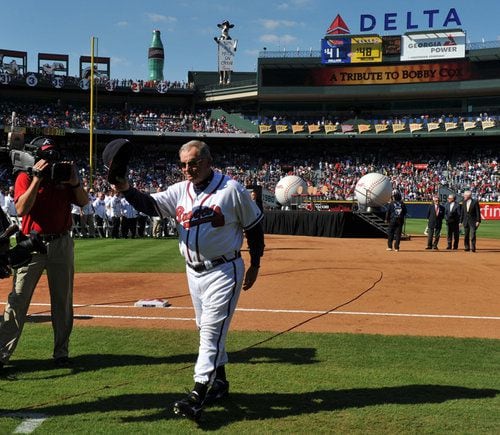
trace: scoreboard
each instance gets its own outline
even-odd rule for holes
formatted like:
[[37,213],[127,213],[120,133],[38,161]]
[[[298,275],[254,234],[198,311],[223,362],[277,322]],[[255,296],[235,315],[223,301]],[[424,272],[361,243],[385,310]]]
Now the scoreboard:
[[349,63],[377,63],[382,62],[382,39],[379,35],[365,36],[359,36],[341,35],[343,36],[328,37],[322,40],[321,54],[322,64]]

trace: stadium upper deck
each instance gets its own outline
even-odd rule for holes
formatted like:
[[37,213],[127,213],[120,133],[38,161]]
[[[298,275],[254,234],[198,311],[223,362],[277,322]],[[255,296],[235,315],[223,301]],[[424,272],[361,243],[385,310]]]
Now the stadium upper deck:
[[[496,41],[491,43],[467,44],[464,59],[401,62],[397,56],[385,55],[381,63],[333,64],[323,65],[318,51],[298,52],[260,52],[257,73],[234,73],[231,85],[219,86],[217,72],[188,72],[187,87],[166,87],[161,91],[154,86],[146,86],[130,81],[102,80],[98,84],[98,106],[116,108],[142,106],[189,110],[223,108],[229,113],[227,120],[253,136],[290,136],[350,137],[357,135],[365,137],[466,136],[474,135],[499,136],[500,132],[498,116],[500,112],[500,43]],[[82,88],[79,78],[67,77],[63,85],[56,87],[49,76],[36,73],[38,81],[36,87],[29,83],[27,73],[0,81],[0,98],[6,100],[72,103],[85,104],[88,99],[88,89]],[[257,124],[265,124],[269,127],[258,129]],[[276,124],[288,126],[277,129]]]

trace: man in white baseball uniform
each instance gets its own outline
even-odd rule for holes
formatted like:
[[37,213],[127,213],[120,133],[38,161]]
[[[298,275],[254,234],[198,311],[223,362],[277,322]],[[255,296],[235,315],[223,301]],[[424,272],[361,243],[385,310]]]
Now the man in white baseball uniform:
[[[173,408],[176,414],[193,419],[198,418],[204,405],[210,404],[228,395],[229,384],[226,378],[225,365],[228,360],[225,348],[225,340],[241,289],[249,290],[257,279],[261,259],[264,249],[264,234],[261,222],[263,214],[244,187],[234,180],[212,169],[212,158],[208,146],[202,142],[194,140],[183,145],[179,150],[180,166],[186,180],[170,186],[164,191],[150,195],[130,187],[126,179],[119,178],[114,185],[136,209],[151,216],[158,215],[162,218],[170,216],[176,218],[180,250],[186,261],[187,278],[200,335],[199,352],[194,371],[194,388],[186,398],[176,401]],[[246,272],[240,251],[245,233],[252,262]]]

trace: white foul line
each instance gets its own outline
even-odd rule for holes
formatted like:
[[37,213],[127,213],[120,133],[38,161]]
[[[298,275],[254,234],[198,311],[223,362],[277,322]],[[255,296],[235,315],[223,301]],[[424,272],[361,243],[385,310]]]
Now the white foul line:
[[[84,317],[102,319],[121,319],[128,320],[126,319],[135,320],[163,320],[186,321],[195,321],[195,318],[172,317],[152,316],[134,316],[112,315],[103,315],[89,314],[79,313],[74,315],[75,319],[78,320],[78,318]],[[50,314],[33,314],[28,317],[50,317]]]
[[22,418],[24,419],[15,429],[13,433],[16,434],[29,434],[35,431],[48,417],[44,414],[32,413],[14,413],[12,414],[7,414],[6,417]]
[[[430,318],[471,319],[494,320],[500,320],[500,316],[482,316],[460,315],[449,315],[427,314],[401,313],[373,312],[337,311],[327,312],[332,315],[349,315],[372,316],[417,317]],[[237,311],[258,312],[287,313],[321,314],[326,311],[306,310],[277,310],[255,309],[247,309],[243,308],[239,309],[237,307]]]
[[[500,316],[486,316],[464,315],[438,314],[399,313],[383,312],[367,312],[345,311],[333,311],[326,313],[330,315],[344,315],[367,316],[394,317],[434,318],[451,319],[478,320],[500,320]],[[98,318],[136,319],[153,320],[176,320],[180,321],[193,320],[193,318],[157,316],[130,316],[108,315],[86,314],[78,313],[77,316],[86,316]],[[240,308],[236,308],[236,311],[245,312],[270,313],[299,314],[324,314],[327,312],[320,310],[264,309]],[[98,305],[74,304],[75,308],[83,307],[88,308],[127,308],[144,309],[136,307],[132,305]],[[152,308],[145,309],[165,310],[192,310],[192,307],[178,307],[168,306],[170,307]],[[45,306],[50,306],[50,303],[32,303],[32,305]],[[40,315],[33,314],[32,317]]]

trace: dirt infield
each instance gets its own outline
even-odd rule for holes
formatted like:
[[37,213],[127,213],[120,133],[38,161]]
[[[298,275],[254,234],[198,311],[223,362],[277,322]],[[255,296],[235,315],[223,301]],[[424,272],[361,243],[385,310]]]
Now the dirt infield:
[[[304,321],[295,331],[310,331],[470,337],[500,338],[500,286],[498,281],[500,260],[500,240],[479,240],[477,253],[443,250],[426,252],[424,238],[416,238],[403,242],[401,252],[386,252],[384,239],[338,239],[280,236],[267,236],[266,251],[258,281],[250,291],[242,293],[231,329],[244,330],[284,331]],[[179,329],[194,329],[193,313],[184,274],[123,273],[119,274],[77,274],[75,281],[75,305],[76,327],[101,325],[129,327]],[[30,310],[33,321],[47,321],[50,308],[45,276],[35,292]],[[167,298],[172,306],[166,308],[135,308],[134,303],[138,299]],[[10,279],[0,282],[0,300],[3,305],[10,288]],[[330,314],[323,313],[343,305]],[[243,253],[247,263],[249,253]]]

